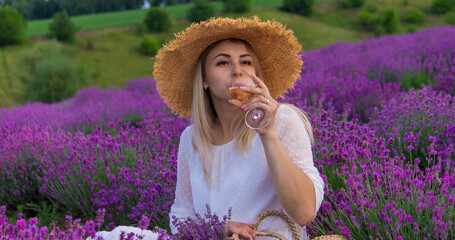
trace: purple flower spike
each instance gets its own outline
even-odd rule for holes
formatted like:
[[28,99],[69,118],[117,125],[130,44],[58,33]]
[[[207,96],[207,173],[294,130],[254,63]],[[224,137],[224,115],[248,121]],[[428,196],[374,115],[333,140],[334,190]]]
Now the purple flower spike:
[[147,229],[149,225],[150,221],[150,220],[146,215],[142,215],[142,217],[139,223],[139,228],[143,230]]

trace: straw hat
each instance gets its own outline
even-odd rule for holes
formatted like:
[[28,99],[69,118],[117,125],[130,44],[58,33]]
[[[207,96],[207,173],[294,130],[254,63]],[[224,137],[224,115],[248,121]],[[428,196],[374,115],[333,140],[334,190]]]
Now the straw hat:
[[199,23],[194,23],[184,31],[176,35],[176,39],[161,48],[156,56],[153,75],[157,84],[158,92],[173,112],[185,117],[191,117],[192,86],[198,60],[202,52],[211,44],[220,40],[232,38],[242,39],[250,43],[257,55],[262,70],[263,80],[267,86],[273,99],[283,95],[287,89],[291,88],[298,77],[303,63],[298,54],[301,50],[301,46],[291,30],[286,29],[281,23],[274,21],[261,21],[257,16],[249,19],[245,18],[234,19],[230,18],[215,18]]

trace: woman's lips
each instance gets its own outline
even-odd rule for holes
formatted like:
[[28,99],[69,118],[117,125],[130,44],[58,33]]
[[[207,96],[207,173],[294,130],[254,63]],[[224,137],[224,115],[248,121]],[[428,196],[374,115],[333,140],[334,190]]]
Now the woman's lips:
[[233,78],[233,83],[231,87],[235,87],[250,86],[255,86],[254,80],[246,76],[240,76],[234,79]]
[[245,86],[245,84],[240,82],[234,82],[236,83],[232,84],[232,87],[240,87]]
[[250,87],[255,87],[256,85],[252,83],[248,84],[246,84],[243,82],[234,82],[231,87],[241,87],[245,86]]

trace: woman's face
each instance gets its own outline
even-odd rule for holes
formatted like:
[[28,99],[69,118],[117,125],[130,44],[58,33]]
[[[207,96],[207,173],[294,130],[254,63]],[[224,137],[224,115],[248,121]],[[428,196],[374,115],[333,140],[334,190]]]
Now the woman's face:
[[254,59],[252,55],[248,50],[244,43],[236,41],[225,40],[216,45],[208,54],[205,63],[205,74],[204,87],[208,87],[214,102],[218,100],[225,101],[232,99],[228,88],[233,86],[242,85],[240,79],[247,74],[244,71],[248,73],[256,73]]

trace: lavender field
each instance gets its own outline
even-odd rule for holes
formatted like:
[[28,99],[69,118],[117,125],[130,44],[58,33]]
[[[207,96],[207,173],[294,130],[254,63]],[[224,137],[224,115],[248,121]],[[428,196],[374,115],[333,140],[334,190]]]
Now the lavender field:
[[[322,49],[302,53],[305,68],[295,86],[279,101],[292,103],[309,113],[314,129],[315,143],[313,147],[314,161],[325,181],[325,198],[316,219],[308,228],[312,237],[327,234],[341,234],[350,239],[455,239],[455,233],[455,88],[455,27],[437,27],[409,34],[370,39],[356,44],[336,43]],[[110,88],[105,90],[93,88],[81,90],[74,98],[55,104],[32,103],[11,109],[0,109],[0,206],[0,238],[12,236],[22,239],[82,239],[100,230],[113,228],[119,225],[133,225],[151,229],[156,226],[168,230],[168,213],[173,202],[176,177],[176,165],[179,137],[190,121],[174,115],[161,100],[150,77],[130,81],[123,89]],[[16,212],[17,205],[42,204],[42,201],[54,206],[60,221],[54,224],[44,223],[43,214],[34,219],[34,211]]]

